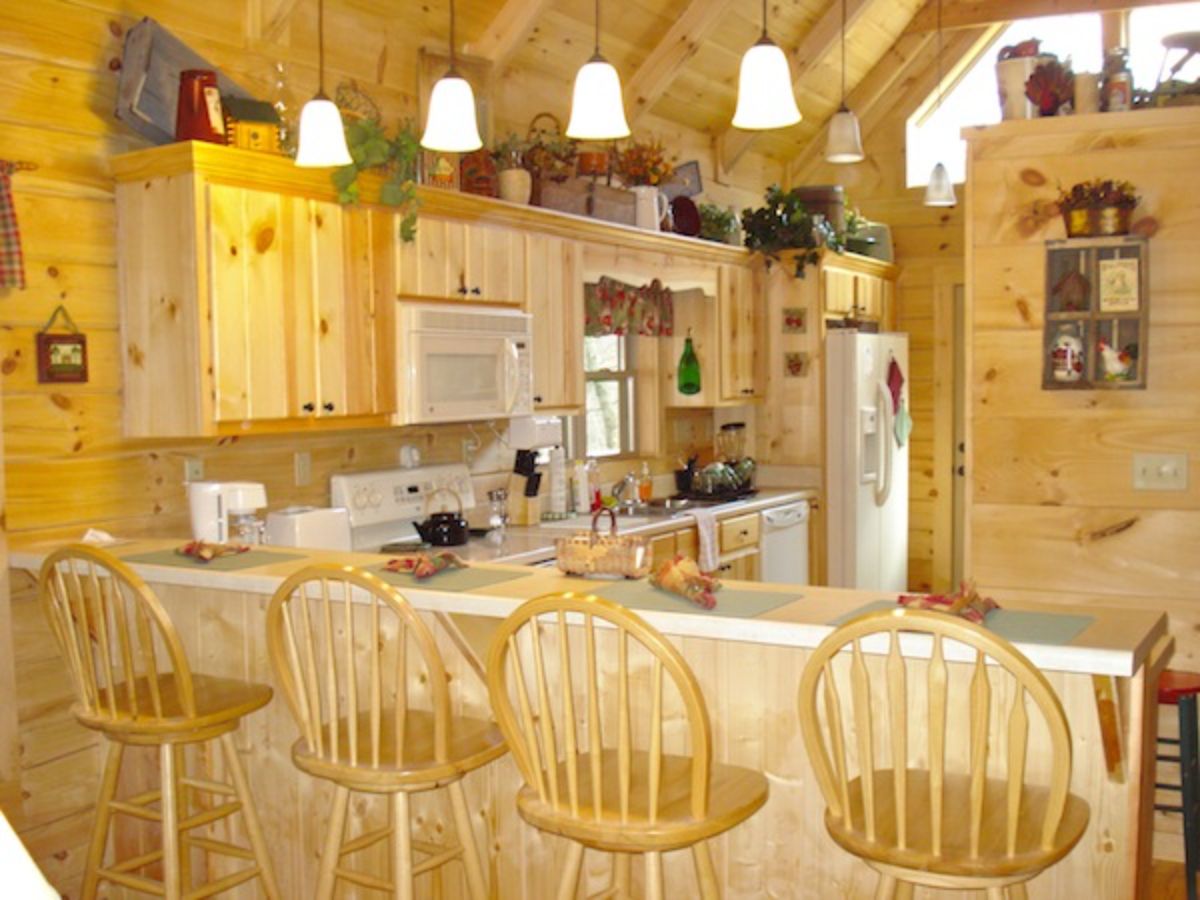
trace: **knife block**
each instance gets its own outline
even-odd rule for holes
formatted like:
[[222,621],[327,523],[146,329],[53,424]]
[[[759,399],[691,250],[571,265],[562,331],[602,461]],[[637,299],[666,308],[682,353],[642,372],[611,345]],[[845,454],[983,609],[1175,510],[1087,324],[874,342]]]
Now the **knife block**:
[[524,495],[527,480],[525,476],[514,473],[509,476],[508,487],[508,507],[509,525],[540,525],[542,508],[542,496],[528,497]]

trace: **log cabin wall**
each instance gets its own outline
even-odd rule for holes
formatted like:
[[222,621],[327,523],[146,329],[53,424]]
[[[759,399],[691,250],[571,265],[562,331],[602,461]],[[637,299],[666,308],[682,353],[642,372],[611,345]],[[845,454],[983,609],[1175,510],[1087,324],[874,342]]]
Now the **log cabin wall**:
[[[1200,134],[1200,109],[1181,108],[1000,124],[971,135],[967,200],[967,312],[969,353],[968,574],[998,600],[1025,598],[1046,602],[1166,609],[1177,648],[1170,667],[1190,671],[1200,669],[1200,498],[1195,451],[1200,434],[1200,257],[1197,253]],[[1149,232],[1149,336],[1140,343],[1149,382],[1145,390],[1042,390],[1045,241],[1064,237],[1061,219],[1045,206],[1055,199],[1056,187],[1098,177],[1133,181],[1142,200],[1135,212],[1135,228]],[[1187,453],[1192,470],[1184,491],[1134,491],[1133,453]],[[1156,814],[1155,858],[1183,859],[1179,816]],[[1175,709],[1166,707],[1159,719],[1164,734],[1176,734]],[[1175,773],[1167,766],[1159,780],[1171,781]]]
[[[455,427],[184,441],[129,441],[121,437],[121,376],[118,337],[115,206],[108,157],[145,146],[145,142],[113,117],[123,34],[145,14],[159,22],[250,90],[267,97],[272,64],[287,62],[292,95],[299,103],[316,91],[315,2],[144,0],[133,8],[118,0],[28,0],[0,4],[0,158],[34,161],[40,169],[14,178],[15,200],[23,238],[28,286],[24,291],[0,290],[0,371],[3,377],[3,460],[7,491],[4,526],[9,538],[76,537],[90,524],[121,533],[184,533],[187,505],[182,487],[184,457],[201,458],[209,479],[246,478],[265,482],[272,506],[328,502],[328,479],[332,472],[394,465],[401,444],[416,444],[430,463],[461,458],[463,429]],[[0,802],[54,885],[76,896],[101,764],[95,737],[75,724],[69,713],[69,688],[27,574],[8,572],[0,533],[0,576],[12,575],[11,636],[6,591],[0,592],[0,696],[11,698],[8,667],[15,666],[16,704],[4,703],[4,716],[15,712],[20,728],[19,748],[13,722],[0,721]],[[380,105],[387,123],[418,115],[418,46],[445,47],[446,5],[409,6],[402,15],[376,15],[368,4],[328,2],[327,84],[353,79]],[[657,134],[685,160],[698,158],[711,200],[740,207],[759,198],[764,185],[779,178],[779,166],[752,152],[718,185],[709,136],[643,114],[637,132]],[[91,379],[83,385],[39,385],[35,373],[34,334],[61,302],[88,336]],[[539,97],[508,91],[494,114],[496,132],[523,131],[543,98],[555,98],[557,116],[566,120],[570,81],[543,86]],[[482,34],[499,5],[459,3],[459,34]],[[487,440],[474,465],[475,472],[501,471],[511,463]],[[296,488],[292,475],[292,453],[300,448],[312,454],[312,482]]]

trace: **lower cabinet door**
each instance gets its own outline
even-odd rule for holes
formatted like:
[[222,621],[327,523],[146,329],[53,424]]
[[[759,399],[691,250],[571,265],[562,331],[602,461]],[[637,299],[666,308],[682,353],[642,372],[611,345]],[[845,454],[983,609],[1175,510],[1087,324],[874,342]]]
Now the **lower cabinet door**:
[[754,551],[723,563],[720,568],[720,573],[723,578],[744,581],[760,581],[760,554],[758,550]]

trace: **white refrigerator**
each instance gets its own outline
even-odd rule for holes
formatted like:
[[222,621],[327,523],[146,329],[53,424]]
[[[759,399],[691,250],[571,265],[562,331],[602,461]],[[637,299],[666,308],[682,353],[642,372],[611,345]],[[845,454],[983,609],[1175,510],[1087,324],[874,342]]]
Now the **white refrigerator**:
[[907,428],[909,403],[908,335],[890,333],[870,334],[849,330],[829,330],[826,340],[826,448],[825,471],[828,517],[828,584],[835,587],[901,592],[907,589],[909,437]]

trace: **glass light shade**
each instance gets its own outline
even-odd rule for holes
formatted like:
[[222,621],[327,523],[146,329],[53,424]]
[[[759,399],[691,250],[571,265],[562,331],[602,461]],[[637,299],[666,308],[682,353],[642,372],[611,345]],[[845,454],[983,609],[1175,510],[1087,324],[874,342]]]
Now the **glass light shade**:
[[732,122],[733,127],[748,130],[765,130],[786,127],[798,123],[802,117],[795,100],[789,65],[785,53],[768,38],[764,37],[745,53],[741,62],[739,77],[737,106]]
[[304,105],[300,115],[298,144],[295,165],[299,167],[331,167],[349,165],[352,161],[347,145],[342,119],[336,105],[321,93]]
[[828,129],[826,153],[825,157],[828,162],[836,164],[848,164],[862,161],[865,155],[863,149],[859,124],[856,115],[843,105],[830,121]]
[[607,140],[628,137],[631,132],[625,116],[620,78],[615,68],[597,54],[583,65],[577,73],[574,85],[570,117],[566,132],[567,137],[577,140]]
[[942,163],[938,162],[932,171],[925,195],[924,205],[934,207],[946,207],[955,206],[957,202],[954,187],[946,168]]
[[420,143],[424,149],[445,152],[470,152],[482,148],[482,141],[478,130],[475,100],[470,84],[455,72],[450,72],[434,85],[431,95],[425,130]]

